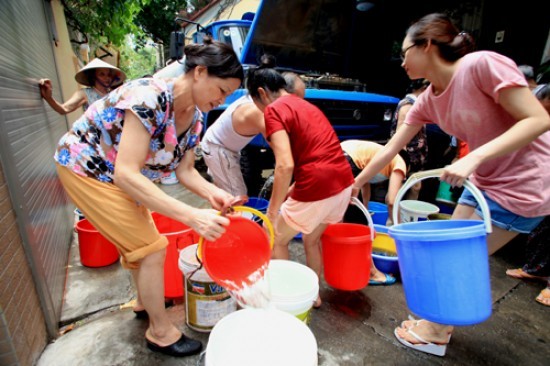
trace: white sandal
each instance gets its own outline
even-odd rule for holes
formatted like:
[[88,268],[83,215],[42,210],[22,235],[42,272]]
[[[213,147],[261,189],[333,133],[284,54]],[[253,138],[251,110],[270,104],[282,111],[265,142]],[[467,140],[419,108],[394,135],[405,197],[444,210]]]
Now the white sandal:
[[[413,315],[408,315],[408,320],[402,321],[400,325],[401,328],[407,330],[418,326],[423,322],[427,320],[423,319],[417,319],[412,316]],[[410,326],[406,324],[406,322],[411,322]],[[447,333],[450,335],[453,332],[451,331]]]
[[450,341],[451,335],[449,334],[447,343],[443,344],[438,344],[429,342],[425,340],[413,331],[410,329],[401,328],[403,329],[421,343],[419,344],[414,344],[400,337],[397,331],[399,328],[394,328],[394,334],[398,341],[402,344],[410,348],[423,352],[443,357],[445,354],[448,342]]

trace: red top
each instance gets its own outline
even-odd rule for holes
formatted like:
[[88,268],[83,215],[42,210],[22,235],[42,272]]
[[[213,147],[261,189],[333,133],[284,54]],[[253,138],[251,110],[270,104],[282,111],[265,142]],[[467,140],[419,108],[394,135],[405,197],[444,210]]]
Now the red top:
[[339,140],[331,124],[322,112],[314,105],[294,95],[286,95],[279,98],[274,102],[267,106],[264,112],[267,140],[274,133],[281,130],[285,130],[289,137],[294,163],[294,173],[295,187],[292,195],[293,199],[303,202],[317,201],[333,196],[353,184],[354,180],[349,164],[344,156]]

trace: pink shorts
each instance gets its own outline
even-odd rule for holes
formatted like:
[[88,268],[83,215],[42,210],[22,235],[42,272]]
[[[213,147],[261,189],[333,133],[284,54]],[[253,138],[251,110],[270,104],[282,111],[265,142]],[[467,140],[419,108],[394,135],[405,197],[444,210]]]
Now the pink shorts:
[[302,233],[306,234],[310,233],[321,224],[328,224],[337,223],[341,221],[350,203],[351,194],[352,190],[352,186],[349,187],[335,195],[322,200],[309,202],[302,202],[289,198],[281,206],[280,212],[287,224],[294,229]]

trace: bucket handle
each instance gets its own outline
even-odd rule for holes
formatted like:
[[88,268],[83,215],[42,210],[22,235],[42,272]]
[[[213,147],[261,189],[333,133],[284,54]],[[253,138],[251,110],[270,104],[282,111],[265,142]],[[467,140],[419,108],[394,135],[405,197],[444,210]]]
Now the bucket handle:
[[[412,186],[421,181],[428,178],[439,178],[443,172],[443,169],[435,169],[433,170],[421,171],[411,175],[398,192],[395,201],[392,214],[394,223],[398,223],[399,204],[404,195]],[[470,191],[480,205],[483,214],[487,234],[492,232],[492,228],[490,212],[486,201],[481,192],[475,185],[468,180],[465,180],[464,187]]]
[[356,206],[360,209],[367,219],[370,230],[371,237],[371,241],[374,241],[374,226],[373,221],[369,212],[358,198],[354,197],[352,197],[349,203]]
[[[269,241],[270,249],[273,249],[275,236],[273,226],[271,222],[266,215],[259,211],[253,208],[245,206],[236,206],[231,208],[232,211],[244,212],[248,212],[261,218],[266,225],[269,233]],[[199,239],[197,251],[197,256],[200,261],[202,261],[202,249],[204,241],[204,237],[200,235]],[[222,214],[222,212],[219,213]]]

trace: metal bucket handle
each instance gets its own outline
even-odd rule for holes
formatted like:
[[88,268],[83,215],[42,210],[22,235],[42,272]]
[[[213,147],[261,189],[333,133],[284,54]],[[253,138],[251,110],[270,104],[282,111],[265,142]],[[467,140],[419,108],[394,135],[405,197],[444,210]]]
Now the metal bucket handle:
[[360,209],[367,219],[370,230],[371,237],[371,241],[374,241],[374,226],[373,221],[369,212],[358,198],[354,197],[352,197],[349,203],[356,206]]
[[[411,175],[398,192],[395,201],[392,214],[393,220],[394,223],[398,224],[399,203],[407,191],[418,182],[428,178],[439,178],[443,172],[443,169],[436,169],[432,170],[422,171]],[[481,192],[476,186],[467,179],[464,183],[464,187],[470,191],[480,205],[483,215],[487,234],[492,232],[492,228],[490,212],[486,201]]]

